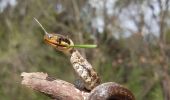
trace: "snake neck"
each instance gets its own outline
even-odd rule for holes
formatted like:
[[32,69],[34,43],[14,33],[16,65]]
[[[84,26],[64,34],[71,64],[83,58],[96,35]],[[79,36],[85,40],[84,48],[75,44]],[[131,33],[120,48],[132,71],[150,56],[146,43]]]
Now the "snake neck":
[[93,90],[92,89],[100,84],[100,79],[98,75],[89,62],[84,58],[83,57],[78,51],[79,50],[74,49],[70,51],[70,56],[71,54],[70,61],[72,63],[74,71],[75,71],[79,78],[83,81],[85,89],[89,90]]

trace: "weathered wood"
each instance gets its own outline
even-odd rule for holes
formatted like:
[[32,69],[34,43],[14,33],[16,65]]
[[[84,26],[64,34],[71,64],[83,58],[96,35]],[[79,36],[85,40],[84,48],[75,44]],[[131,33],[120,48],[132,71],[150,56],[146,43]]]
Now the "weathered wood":
[[28,73],[24,72],[20,75],[23,77],[22,84],[26,86],[27,87],[32,88],[32,89],[48,95],[50,97],[55,100],[85,100],[86,98],[89,94],[89,93],[82,91],[81,91],[74,87],[74,85],[65,81],[57,79],[52,78],[47,75],[47,74],[40,72]]

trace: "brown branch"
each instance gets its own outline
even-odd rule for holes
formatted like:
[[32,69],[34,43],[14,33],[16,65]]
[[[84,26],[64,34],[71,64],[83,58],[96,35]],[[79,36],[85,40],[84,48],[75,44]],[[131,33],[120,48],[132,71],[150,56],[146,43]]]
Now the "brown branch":
[[22,84],[23,85],[24,85],[29,88],[33,88],[31,89],[38,91],[47,95],[53,99],[56,100],[82,100],[86,99],[86,98],[89,94],[89,93],[82,91],[81,91],[74,87],[74,85],[65,81],[57,79],[55,79],[50,77],[49,78],[47,74],[40,72],[28,73],[24,72],[20,75],[23,77]]

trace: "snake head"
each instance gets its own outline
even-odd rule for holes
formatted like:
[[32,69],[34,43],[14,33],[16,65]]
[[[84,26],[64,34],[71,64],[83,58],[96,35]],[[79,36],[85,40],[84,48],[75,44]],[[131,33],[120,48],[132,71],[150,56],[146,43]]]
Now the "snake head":
[[70,47],[70,45],[74,45],[73,41],[70,39],[62,35],[53,33],[47,33],[49,34],[45,34],[44,39],[44,40],[46,43],[60,51],[64,52],[65,53],[69,53],[72,49],[73,51],[73,47]]

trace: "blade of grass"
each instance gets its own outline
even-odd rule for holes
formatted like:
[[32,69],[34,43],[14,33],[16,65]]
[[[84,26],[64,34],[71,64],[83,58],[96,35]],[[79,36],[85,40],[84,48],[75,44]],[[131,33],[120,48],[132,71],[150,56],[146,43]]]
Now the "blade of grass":
[[82,48],[96,48],[98,46],[96,45],[92,45],[87,44],[83,45],[70,45],[69,47]]

